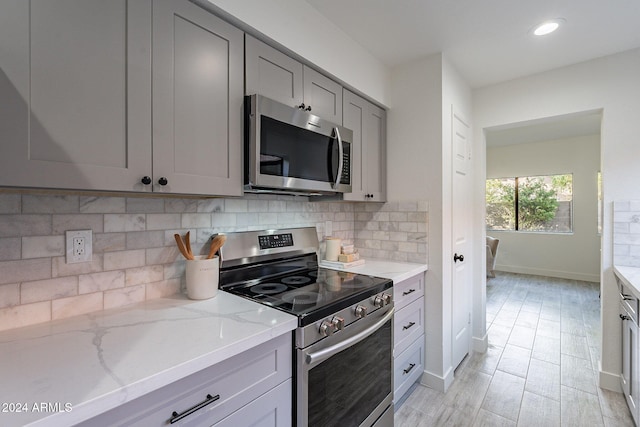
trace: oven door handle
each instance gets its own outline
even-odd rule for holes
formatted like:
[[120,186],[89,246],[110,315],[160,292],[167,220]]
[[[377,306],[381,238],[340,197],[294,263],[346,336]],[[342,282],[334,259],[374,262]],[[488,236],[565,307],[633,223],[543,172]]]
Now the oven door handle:
[[343,160],[344,152],[343,143],[339,131],[339,129],[335,126],[334,130],[338,144],[339,154],[339,159],[338,166],[335,183],[333,185],[333,189],[337,188],[340,183],[341,178],[344,165],[344,158]]
[[354,345],[370,336],[384,325],[388,321],[393,318],[394,310],[393,308],[377,322],[369,328],[351,337],[325,349],[312,353],[306,355],[306,362],[310,368],[320,363],[334,355],[351,346]]

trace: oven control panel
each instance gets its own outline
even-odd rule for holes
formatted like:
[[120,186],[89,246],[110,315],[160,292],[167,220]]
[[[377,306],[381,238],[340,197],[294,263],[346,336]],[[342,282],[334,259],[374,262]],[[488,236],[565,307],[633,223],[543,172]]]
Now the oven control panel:
[[261,250],[268,249],[287,247],[294,245],[292,233],[285,233],[281,234],[258,235],[258,240],[259,246]]

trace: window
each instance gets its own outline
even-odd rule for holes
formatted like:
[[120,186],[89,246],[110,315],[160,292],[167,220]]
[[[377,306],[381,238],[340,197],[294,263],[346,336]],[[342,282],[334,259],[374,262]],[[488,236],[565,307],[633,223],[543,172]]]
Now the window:
[[537,232],[566,233],[572,232],[573,207],[572,202],[572,174],[558,175],[487,179],[486,184],[486,224],[488,230],[503,230]]

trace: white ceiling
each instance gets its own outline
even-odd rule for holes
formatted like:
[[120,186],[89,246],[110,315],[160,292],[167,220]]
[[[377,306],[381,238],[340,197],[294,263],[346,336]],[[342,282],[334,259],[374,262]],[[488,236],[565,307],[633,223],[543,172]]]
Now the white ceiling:
[[[390,68],[441,51],[473,88],[484,86],[635,48],[640,47],[640,0],[537,0],[527,1],[505,0],[306,0],[316,9]],[[560,17],[567,21],[556,33],[542,37],[534,37],[529,31],[541,21]]]

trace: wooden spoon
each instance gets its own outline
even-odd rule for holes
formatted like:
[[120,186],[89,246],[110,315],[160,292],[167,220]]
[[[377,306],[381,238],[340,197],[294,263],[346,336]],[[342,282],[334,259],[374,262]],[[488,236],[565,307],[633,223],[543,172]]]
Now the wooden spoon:
[[212,240],[210,250],[207,259],[209,259],[213,258],[218,251],[224,244],[226,240],[226,236],[224,235],[216,235]]
[[188,260],[194,260],[194,257],[188,252],[182,239],[180,235],[176,233],[174,236],[175,239],[179,249],[183,256]]
[[188,254],[190,254],[193,258],[193,253],[191,248],[190,239],[190,232],[189,230],[186,234],[185,239],[185,246]]

